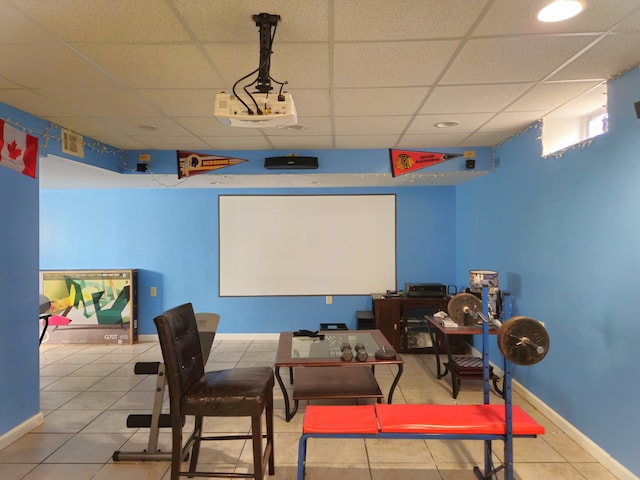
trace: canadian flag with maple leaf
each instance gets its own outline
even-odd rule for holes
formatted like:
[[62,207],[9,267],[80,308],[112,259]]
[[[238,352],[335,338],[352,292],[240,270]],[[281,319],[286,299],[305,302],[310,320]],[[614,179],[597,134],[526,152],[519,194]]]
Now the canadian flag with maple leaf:
[[4,120],[0,120],[0,166],[4,166],[34,178],[36,177],[36,172],[38,153],[38,138],[27,134],[7,124]]

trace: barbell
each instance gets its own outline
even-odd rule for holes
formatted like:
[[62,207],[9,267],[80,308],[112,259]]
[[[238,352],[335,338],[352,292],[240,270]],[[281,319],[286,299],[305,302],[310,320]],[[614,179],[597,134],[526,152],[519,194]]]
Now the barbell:
[[[508,360],[517,365],[532,365],[541,361],[547,354],[550,342],[548,334],[542,323],[529,317],[523,316],[514,316],[503,322],[492,320],[491,322],[499,327],[497,335],[498,346],[503,356]],[[482,313],[482,301],[474,295],[469,293],[461,293],[452,297],[448,304],[448,313],[451,319],[460,326],[471,326],[490,321]]]

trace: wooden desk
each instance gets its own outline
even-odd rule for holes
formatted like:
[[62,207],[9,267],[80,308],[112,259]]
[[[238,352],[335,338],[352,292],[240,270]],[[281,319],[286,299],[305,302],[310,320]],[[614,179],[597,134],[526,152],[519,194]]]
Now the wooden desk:
[[[297,412],[299,400],[326,399],[374,398],[379,402],[384,397],[374,375],[376,365],[396,365],[398,370],[388,394],[387,402],[392,404],[392,397],[403,371],[403,359],[398,353],[394,359],[379,360],[375,358],[376,350],[384,348],[388,350],[393,348],[379,330],[329,330],[319,332],[324,335],[324,339],[293,336],[293,332],[284,332],[280,334],[275,366],[275,377],[282,390],[285,404],[285,417],[288,422]],[[357,343],[365,344],[369,359],[363,362],[354,360],[347,362],[341,360],[341,344],[346,341],[353,349]],[[293,406],[291,410],[289,396],[280,374],[280,367],[290,368],[290,382],[293,386]]]
[[[446,328],[437,320],[430,316],[425,315],[424,319],[428,322],[429,332],[433,341],[435,340],[437,331],[444,336],[447,357],[447,361],[441,365],[440,353],[437,349],[434,351],[436,358],[436,368],[437,378],[440,379],[450,373],[452,384],[452,397],[456,399],[460,388],[461,379],[466,378],[483,379],[483,363],[481,358],[469,356],[453,356],[450,344],[450,337],[460,335],[482,335],[483,331],[482,326],[459,326],[456,328]],[[493,386],[497,393],[504,397],[503,390],[499,388],[497,384],[499,377],[493,373],[493,367],[490,366],[490,377],[493,382]],[[493,335],[497,334],[498,330],[495,326],[489,326],[489,334]]]
[[[432,315],[438,311],[447,311],[450,296],[438,297],[424,297],[390,296],[380,293],[372,293],[372,309],[375,321],[375,328],[381,331],[397,352],[405,353],[432,353],[438,350],[440,354],[445,352],[444,340],[441,334],[437,334],[431,346],[427,346],[418,341],[411,342],[421,337],[429,335],[426,323],[422,318],[426,315]],[[465,353],[465,337],[456,337],[450,340],[453,353]]]

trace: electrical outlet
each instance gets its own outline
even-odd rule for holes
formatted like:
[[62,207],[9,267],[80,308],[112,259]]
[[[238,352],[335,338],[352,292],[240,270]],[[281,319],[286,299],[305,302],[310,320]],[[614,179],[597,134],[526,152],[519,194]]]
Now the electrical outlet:
[[150,297],[156,297],[157,293],[157,289],[154,285],[153,287],[150,287]]
[[333,297],[331,295],[327,295],[326,298],[326,304],[329,305],[333,303]]

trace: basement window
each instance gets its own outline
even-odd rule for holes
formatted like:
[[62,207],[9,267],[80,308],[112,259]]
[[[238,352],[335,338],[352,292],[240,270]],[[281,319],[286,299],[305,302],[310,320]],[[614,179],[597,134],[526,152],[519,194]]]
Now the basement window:
[[607,132],[608,124],[607,97],[606,84],[602,84],[580,96],[553,112],[542,118],[542,155],[547,156],[562,151],[587,141],[597,136]]

